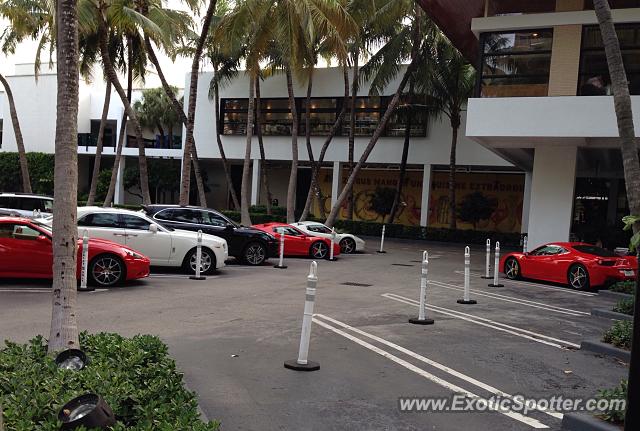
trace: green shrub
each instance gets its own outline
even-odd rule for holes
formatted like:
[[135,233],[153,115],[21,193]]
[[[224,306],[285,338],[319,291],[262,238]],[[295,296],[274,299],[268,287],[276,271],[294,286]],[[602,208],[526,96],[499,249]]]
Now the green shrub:
[[609,290],[620,293],[630,294],[634,294],[635,290],[635,281],[626,281],[622,282],[618,282],[612,285],[609,289]]
[[[628,380],[622,380],[619,386],[611,389],[600,390],[598,393],[597,399],[616,400],[627,399],[627,392]],[[603,420],[621,425],[624,421],[626,409],[610,409],[599,414],[599,415]]]
[[603,336],[602,341],[604,342],[623,349],[630,350],[631,346],[632,328],[632,322],[627,320],[622,321],[616,321],[613,325]]
[[[266,205],[253,205],[249,208],[250,213],[262,214],[266,214],[267,212]],[[271,211],[273,215],[287,216],[286,215],[286,207],[276,206],[272,206]]]
[[89,364],[81,371],[60,370],[47,352],[43,337],[38,336],[25,345],[6,342],[6,348],[0,350],[0,398],[4,411],[6,430],[24,430],[53,431],[61,428],[56,415],[62,406],[74,397],[89,392],[100,394],[113,410],[118,422],[111,430],[192,430],[196,431],[217,430],[220,425],[216,422],[204,423],[200,418],[195,394],[183,388],[182,374],[177,371],[174,360],[169,357],[167,346],[156,337],[147,335],[139,335],[132,338],[125,338],[117,334],[100,333],[90,335],[83,333],[80,337],[81,346],[89,358]]
[[[53,195],[54,155],[50,154],[34,152],[30,152],[26,154],[32,190],[35,194]],[[22,192],[22,182],[18,156],[18,152],[4,152],[0,154],[0,191],[8,191]]]
[[613,308],[613,311],[616,312],[625,314],[633,316],[634,312],[634,299],[632,298],[630,299],[623,299],[618,302]]

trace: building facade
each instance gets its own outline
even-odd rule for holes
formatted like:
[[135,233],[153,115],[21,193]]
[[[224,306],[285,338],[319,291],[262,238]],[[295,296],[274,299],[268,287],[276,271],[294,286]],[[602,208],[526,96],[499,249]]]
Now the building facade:
[[[466,136],[509,161],[526,172],[524,230],[528,232],[531,246],[559,240],[578,239],[593,241],[601,240],[606,245],[625,245],[620,233],[622,217],[628,214],[617,126],[606,59],[592,0],[542,0],[538,1],[496,0],[465,1],[462,9],[459,1],[422,0],[421,4],[453,41],[477,67],[479,73],[475,97],[469,100]],[[640,123],[640,0],[610,0],[631,90],[636,128]]]

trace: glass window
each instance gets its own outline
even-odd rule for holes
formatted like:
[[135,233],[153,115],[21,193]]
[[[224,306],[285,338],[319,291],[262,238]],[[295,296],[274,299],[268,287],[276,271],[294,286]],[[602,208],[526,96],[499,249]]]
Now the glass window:
[[149,230],[149,226],[152,224],[147,220],[137,216],[126,214],[122,214],[121,217],[123,223],[123,227],[127,229],[142,230]]
[[[324,136],[328,134],[335,122],[339,103],[337,98],[311,98],[309,105],[309,113],[310,131],[311,135],[320,136]],[[301,100],[300,119],[300,131],[301,135],[306,135],[307,102],[306,98]]]
[[206,211],[202,211],[202,217],[204,224],[205,224],[218,227],[226,227],[228,223],[224,218],[214,213]]
[[8,197],[4,196],[6,197],[0,197],[0,207],[4,208],[17,209],[21,209],[19,208],[18,207],[19,203],[18,202],[18,198],[14,197]]
[[524,31],[505,33],[491,33],[482,35],[482,71],[480,81],[480,97],[526,97],[547,96],[553,34],[552,29],[540,29],[542,30]]
[[402,98],[394,113],[390,118],[386,127],[386,136],[400,137],[404,137],[409,120],[409,115],[411,115],[411,129],[410,136],[415,137],[425,137],[427,133],[428,117],[424,102],[417,102],[412,105],[407,98]]
[[246,128],[248,116],[247,117],[248,105],[248,99],[222,99],[221,106],[222,126],[223,124],[222,133],[224,135],[246,135]]
[[120,227],[118,220],[118,215],[114,213],[92,213],[94,214],[89,214],[78,220],[78,225],[81,226],[104,227],[114,227],[112,228]]
[[616,254],[608,250],[599,247],[588,245],[579,245],[572,247],[577,251],[583,253],[592,255],[600,257],[618,257]]
[[[598,26],[585,26],[583,30],[578,91],[578,95],[590,96],[605,95],[612,95],[610,77],[602,40]],[[626,24],[615,26],[620,43],[621,51],[629,85],[629,90],[632,95],[640,95],[640,24]]]
[[547,246],[543,246],[536,249],[532,252],[530,254],[534,256],[545,256],[561,254],[567,251],[563,248],[559,246],[555,245],[545,245]]
[[175,209],[170,209],[162,211],[156,216],[156,218],[164,220],[180,222],[187,223],[200,223],[201,218],[199,213],[200,211],[184,208],[177,208]]
[[283,226],[273,227],[273,231],[279,234],[284,233],[285,235],[296,236],[302,236],[302,233],[296,229],[295,229],[291,227]]
[[307,228],[309,231],[317,233],[321,233],[328,234],[332,233],[331,229],[330,229],[323,225],[308,225]]
[[539,13],[554,12],[556,9],[556,0],[539,0],[523,2],[522,1],[506,0],[489,0],[487,6],[487,16],[516,15]]
[[12,235],[14,239],[27,240],[32,240],[38,238],[41,234],[40,232],[28,226],[24,225],[17,224],[13,226],[13,231]]
[[1,223],[3,224],[0,224],[0,238],[10,238],[13,236],[14,228],[14,224],[5,223]]
[[[355,119],[354,136],[372,136],[376,129],[383,112],[382,101],[380,97],[357,97],[355,104]],[[348,137],[350,128],[350,100],[342,126],[342,134]]]

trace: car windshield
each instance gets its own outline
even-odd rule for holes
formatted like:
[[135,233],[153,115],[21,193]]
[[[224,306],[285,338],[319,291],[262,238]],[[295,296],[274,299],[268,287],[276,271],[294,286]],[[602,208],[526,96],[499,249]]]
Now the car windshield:
[[592,255],[600,257],[618,257],[614,253],[608,250],[604,249],[600,247],[589,245],[578,245],[573,247],[577,251],[583,253]]
[[214,213],[218,216],[222,218],[229,224],[236,228],[240,227],[240,225],[236,223],[222,213]]
[[52,235],[52,232],[51,227],[45,224],[37,222],[33,223],[49,234]]

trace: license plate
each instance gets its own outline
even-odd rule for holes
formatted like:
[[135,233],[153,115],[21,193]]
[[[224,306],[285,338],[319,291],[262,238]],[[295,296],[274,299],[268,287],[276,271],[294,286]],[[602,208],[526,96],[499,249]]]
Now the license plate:
[[635,274],[633,270],[624,270],[622,271],[624,275],[624,276],[629,277],[633,277]]

